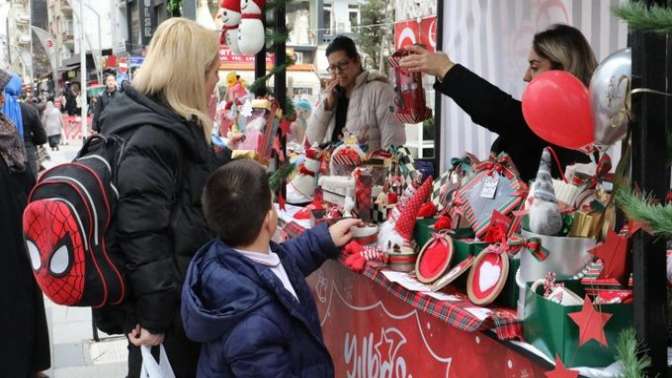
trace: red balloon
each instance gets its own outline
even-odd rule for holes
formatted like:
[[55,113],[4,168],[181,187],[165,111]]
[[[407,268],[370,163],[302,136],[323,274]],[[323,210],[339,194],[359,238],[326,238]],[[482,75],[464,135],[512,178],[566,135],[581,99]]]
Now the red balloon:
[[578,150],[584,150],[594,142],[594,128],[591,109],[589,91],[581,81],[569,72],[554,70],[542,73],[535,77],[527,87],[522,98],[522,109],[525,120],[534,133],[550,143],[563,147]]

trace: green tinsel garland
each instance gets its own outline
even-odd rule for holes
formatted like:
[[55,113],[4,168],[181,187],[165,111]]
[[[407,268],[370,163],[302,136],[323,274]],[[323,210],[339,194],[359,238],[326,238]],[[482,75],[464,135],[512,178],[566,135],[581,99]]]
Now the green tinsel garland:
[[643,351],[642,345],[638,343],[635,330],[631,327],[620,332],[616,346],[617,356],[623,365],[623,373],[620,377],[627,378],[638,378],[645,377],[645,371],[651,364],[651,359]]
[[613,9],[614,14],[628,23],[628,25],[631,29],[643,31],[651,31],[659,33],[668,33],[672,32],[672,8],[668,8],[657,6],[648,8],[641,2],[635,1],[631,1]]
[[282,184],[289,175],[294,171],[295,165],[294,163],[288,163],[279,167],[269,178],[269,184],[270,188],[273,193],[277,192],[280,188]]
[[662,205],[655,203],[650,195],[635,194],[631,189],[619,189],[616,194],[616,202],[630,220],[642,222],[647,225],[649,230],[656,236],[672,237],[672,205]]

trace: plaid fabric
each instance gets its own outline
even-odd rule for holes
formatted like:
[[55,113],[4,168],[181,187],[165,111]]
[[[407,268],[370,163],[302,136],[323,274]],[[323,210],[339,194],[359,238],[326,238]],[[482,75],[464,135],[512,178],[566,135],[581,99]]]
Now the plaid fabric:
[[[491,314],[482,321],[467,309],[472,308],[482,308],[471,303],[465,294],[453,289],[449,294],[459,297],[460,301],[442,301],[417,292],[410,291],[395,283],[390,282],[381,272],[368,264],[362,274],[384,288],[395,297],[419,310],[429,314],[463,331],[472,332],[494,329],[499,340],[521,339],[523,334],[522,324],[517,318],[516,311],[508,308],[490,308]],[[282,225],[283,231],[290,237],[296,237],[305,230],[299,225],[294,222]]]
[[516,312],[510,309],[494,308],[490,316],[481,320],[467,309],[479,307],[472,304],[464,294],[457,291],[449,293],[462,299],[458,301],[441,301],[418,292],[410,291],[395,283],[390,282],[381,272],[368,266],[362,274],[383,287],[390,293],[399,299],[419,310],[429,314],[463,331],[472,332],[494,329],[499,339],[508,340],[522,337],[522,324],[517,318]]

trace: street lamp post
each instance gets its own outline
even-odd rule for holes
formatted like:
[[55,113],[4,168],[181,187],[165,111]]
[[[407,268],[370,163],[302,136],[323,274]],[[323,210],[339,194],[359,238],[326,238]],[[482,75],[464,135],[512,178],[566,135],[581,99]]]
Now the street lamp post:
[[87,73],[86,60],[85,37],[83,15],[84,7],[84,0],[80,0],[80,9],[79,13],[80,29],[80,79],[81,83],[80,87],[81,105],[81,130],[82,138],[88,137],[87,118],[87,106],[88,108],[86,93],[87,91],[86,82]]

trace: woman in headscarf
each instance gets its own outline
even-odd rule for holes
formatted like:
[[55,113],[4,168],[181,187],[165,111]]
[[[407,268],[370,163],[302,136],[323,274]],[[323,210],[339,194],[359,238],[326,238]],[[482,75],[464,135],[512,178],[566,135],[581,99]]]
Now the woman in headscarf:
[[17,126],[20,135],[22,136],[25,147],[25,154],[27,162],[27,169],[35,178],[39,170],[37,151],[37,146],[41,145],[47,142],[47,137],[41,122],[38,110],[31,105],[26,103],[19,103],[17,98],[21,95],[22,87],[22,79],[16,75],[12,75],[4,90],[5,103],[3,107],[7,119]]
[[58,109],[54,105],[52,101],[48,101],[44,112],[42,116],[42,122],[45,128],[49,144],[52,151],[58,151],[63,127],[63,122],[62,115]]
[[[0,266],[0,325],[1,344],[0,353],[0,363],[2,375],[7,377],[30,378],[37,377],[40,371],[47,370],[50,366],[49,340],[43,298],[34,278],[22,234],[22,214],[29,192],[33,185],[35,178],[26,168],[25,149],[19,127],[8,119],[8,115],[4,111],[0,115],[0,199],[0,240],[3,246],[0,250],[2,262]],[[12,76],[5,71],[0,69],[0,107],[8,100],[3,93]],[[20,115],[16,118],[15,112],[12,117],[21,120]]]

